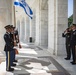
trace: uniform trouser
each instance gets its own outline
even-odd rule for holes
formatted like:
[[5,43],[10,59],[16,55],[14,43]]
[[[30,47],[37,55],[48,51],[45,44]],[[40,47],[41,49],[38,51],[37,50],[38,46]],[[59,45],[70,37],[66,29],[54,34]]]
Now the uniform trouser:
[[13,59],[12,56],[12,51],[5,51],[6,55],[6,68],[8,71],[11,67],[13,63],[12,60]]
[[70,45],[68,44],[66,44],[66,48],[67,58],[69,58],[70,60],[71,56],[71,52]]
[[76,62],[76,50],[75,45],[72,45],[71,48],[72,48],[72,52],[73,62]]
[[13,49],[12,58],[13,58],[12,60],[14,63],[15,59],[15,49]]

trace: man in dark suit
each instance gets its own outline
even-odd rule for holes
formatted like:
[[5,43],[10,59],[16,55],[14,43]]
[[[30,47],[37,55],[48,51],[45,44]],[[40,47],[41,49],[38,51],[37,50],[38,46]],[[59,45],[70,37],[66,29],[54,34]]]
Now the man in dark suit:
[[74,66],[76,63],[76,24],[73,24],[72,27],[71,40],[70,42],[72,51],[72,55],[73,61],[71,62]]
[[5,25],[6,33],[4,34],[5,46],[4,50],[6,54],[6,70],[9,71],[14,71],[13,67],[12,69],[11,67],[13,63],[12,60],[12,56],[13,46],[14,48],[13,42],[10,36],[10,31],[11,33],[10,26],[11,25],[7,25],[6,27]]

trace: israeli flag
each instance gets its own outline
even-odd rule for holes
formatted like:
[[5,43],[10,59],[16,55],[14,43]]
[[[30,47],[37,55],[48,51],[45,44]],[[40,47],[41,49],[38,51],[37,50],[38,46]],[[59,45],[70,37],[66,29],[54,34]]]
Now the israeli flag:
[[27,15],[32,19],[33,15],[33,13],[31,9],[25,1],[26,0],[15,0],[14,3],[14,5],[22,7]]

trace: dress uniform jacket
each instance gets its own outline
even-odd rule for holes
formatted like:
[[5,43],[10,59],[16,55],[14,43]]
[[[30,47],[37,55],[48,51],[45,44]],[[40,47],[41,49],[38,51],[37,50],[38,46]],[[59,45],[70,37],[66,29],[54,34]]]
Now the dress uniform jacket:
[[68,34],[67,32],[65,36],[66,40],[66,44],[70,44],[71,34],[71,32],[68,32]]
[[76,44],[76,30],[73,30],[71,34],[71,46],[73,59],[73,63],[76,63],[76,46],[75,48]]
[[16,29],[14,33],[15,37],[16,43],[19,43],[19,38],[18,35],[19,37],[18,32]]
[[74,30],[73,32],[72,30],[71,37],[71,42],[70,40],[71,45],[76,45],[76,30]]
[[13,41],[10,36],[10,33],[6,32],[5,36],[4,34],[5,46],[4,51],[11,51],[12,50],[14,46]]
[[64,33],[65,38],[66,42],[65,41],[66,46],[66,50],[67,56],[65,59],[69,60],[71,57],[71,55],[70,44],[71,35],[71,31],[67,31],[69,32]]

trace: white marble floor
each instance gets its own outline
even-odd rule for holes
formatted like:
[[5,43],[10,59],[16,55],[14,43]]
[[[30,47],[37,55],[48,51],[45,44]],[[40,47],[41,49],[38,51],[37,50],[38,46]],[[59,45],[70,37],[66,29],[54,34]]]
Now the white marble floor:
[[76,65],[72,65],[70,62],[73,60],[71,59],[72,60],[67,60],[63,59],[67,56],[56,56],[58,57],[54,56],[53,56],[56,61],[61,65],[72,75],[76,75]]
[[[57,57],[52,55],[48,52],[45,50],[39,48],[33,45],[33,44],[29,46],[30,45],[23,44],[22,43],[23,47],[22,49],[19,49],[19,53],[20,54],[16,55],[17,60],[18,58],[18,63],[16,63],[17,65],[18,66],[14,67],[15,71],[13,72],[6,72],[6,66],[4,65],[6,65],[5,61],[0,64],[0,75],[66,75],[64,74],[69,75],[76,75],[76,65],[72,66],[74,65],[71,65],[70,61],[72,60],[68,61],[67,62],[64,58],[64,56],[57,56]],[[67,73],[68,70],[69,73]]]

